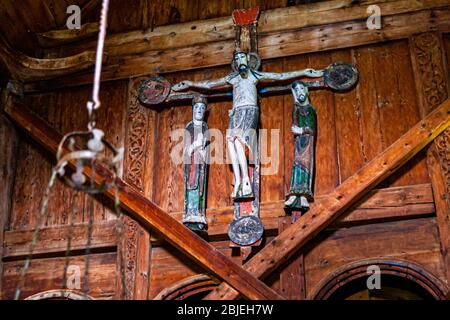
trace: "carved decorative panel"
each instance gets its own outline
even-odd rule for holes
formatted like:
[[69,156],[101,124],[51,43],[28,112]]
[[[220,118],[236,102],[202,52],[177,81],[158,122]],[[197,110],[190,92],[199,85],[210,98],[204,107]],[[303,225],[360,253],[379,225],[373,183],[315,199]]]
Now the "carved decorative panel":
[[[128,95],[127,131],[126,144],[126,152],[124,172],[124,179],[143,193],[144,189],[145,148],[147,133],[147,111],[139,102],[137,96],[136,81],[130,80]],[[126,293],[125,298],[128,300],[134,299],[138,256],[139,224],[135,221],[128,217],[124,216],[124,237],[125,273]]]
[[[448,88],[446,80],[446,73],[443,55],[443,48],[439,34],[435,32],[428,32],[414,35],[411,39],[414,66],[416,70],[416,77],[418,93],[422,100],[422,112],[425,116],[448,98]],[[450,129],[448,129],[435,139],[435,145],[438,151],[439,159],[442,168],[442,172],[446,185],[447,196],[450,190],[450,145],[449,141],[450,133]]]
[[439,38],[439,34],[430,32],[412,36],[412,42],[414,55],[418,76],[420,81],[419,94],[422,95],[422,101],[424,109],[428,113],[440,104],[447,99],[448,95],[446,81],[446,74],[444,68],[441,43]]

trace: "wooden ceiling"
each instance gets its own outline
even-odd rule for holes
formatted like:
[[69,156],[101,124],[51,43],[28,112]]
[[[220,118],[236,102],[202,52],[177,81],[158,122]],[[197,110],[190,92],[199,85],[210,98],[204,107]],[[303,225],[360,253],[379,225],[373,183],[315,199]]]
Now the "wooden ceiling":
[[[141,29],[146,30],[157,26],[225,16],[229,16],[234,8],[246,8],[254,6],[260,6],[261,10],[265,10],[310,2],[319,2],[317,0],[191,0],[110,0],[109,33],[115,33]],[[16,50],[33,57],[40,57],[40,48],[36,37],[37,33],[64,29],[68,15],[65,11],[69,5],[78,5],[81,9],[81,24],[98,21],[101,4],[101,0],[1,0],[0,5],[0,33],[9,45]]]

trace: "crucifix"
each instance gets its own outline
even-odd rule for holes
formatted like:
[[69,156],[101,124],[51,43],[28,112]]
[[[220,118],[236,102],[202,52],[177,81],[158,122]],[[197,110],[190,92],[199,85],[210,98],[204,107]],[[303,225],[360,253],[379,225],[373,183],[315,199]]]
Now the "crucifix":
[[[143,82],[139,90],[139,100],[146,105],[153,105],[191,99],[200,93],[208,97],[210,101],[215,99],[232,98],[232,107],[229,111],[229,124],[226,135],[227,149],[230,156],[234,180],[231,196],[234,202],[235,214],[228,233],[233,246],[242,247],[249,247],[259,245],[264,229],[263,225],[259,216],[259,180],[260,170],[259,147],[260,143],[258,135],[259,112],[258,97],[270,94],[283,93],[291,89],[289,82],[295,80],[301,80],[302,85],[306,88],[330,88],[338,91],[347,90],[357,82],[357,71],[352,65],[345,63],[335,63],[324,69],[318,70],[310,68],[279,73],[265,72],[259,70],[261,62],[257,50],[257,36],[256,29],[259,12],[259,7],[246,10],[234,10],[233,15],[236,33],[236,45],[231,62],[231,72],[222,78],[196,82],[186,80],[172,86],[168,81],[161,77],[152,78]],[[266,83],[265,87],[257,86]]]

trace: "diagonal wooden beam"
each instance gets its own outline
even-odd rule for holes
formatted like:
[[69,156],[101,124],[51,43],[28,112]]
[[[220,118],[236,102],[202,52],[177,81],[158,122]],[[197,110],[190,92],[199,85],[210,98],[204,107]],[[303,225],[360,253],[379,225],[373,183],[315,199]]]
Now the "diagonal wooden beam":
[[[279,300],[284,298],[243,269],[207,242],[184,226],[165,212],[134,188],[118,177],[116,181],[121,190],[120,195],[121,207],[134,219],[138,221],[146,228],[150,228],[156,231],[159,235],[216,276],[226,282],[233,288],[249,299]],[[24,106],[17,103],[11,104],[5,110],[14,123],[26,131],[28,135],[55,155],[62,136],[46,123],[31,112]],[[111,176],[110,171],[97,167],[97,176]],[[105,193],[109,198],[114,199],[114,190],[109,190]],[[92,173],[87,171],[88,177]]]
[[[332,193],[321,201],[305,215],[274,239],[249,261],[243,267],[256,277],[263,279],[276,269],[306,243],[340,216],[348,208],[415,155],[450,125],[450,100],[446,100],[443,104],[418,123],[383,152],[336,188]],[[205,299],[234,299],[238,297],[239,293],[223,282],[219,287],[209,294]]]
[[95,59],[95,51],[87,51],[71,56],[63,58],[41,59],[30,57],[24,54],[11,49],[5,40],[0,36],[0,63],[2,62],[8,69],[13,79],[25,82],[40,79],[46,79],[65,75],[86,69],[94,65]]

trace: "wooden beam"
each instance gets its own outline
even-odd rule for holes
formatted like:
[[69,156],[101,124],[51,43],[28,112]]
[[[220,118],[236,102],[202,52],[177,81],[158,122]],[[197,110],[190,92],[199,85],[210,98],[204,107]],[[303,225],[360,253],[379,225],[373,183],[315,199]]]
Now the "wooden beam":
[[[82,25],[80,29],[70,29],[54,30],[36,34],[39,45],[43,48],[61,46],[65,44],[70,43],[76,42],[90,38],[98,34],[99,27],[99,23],[89,23]],[[94,47],[91,51],[95,51]]]
[[[378,5],[384,18],[391,16],[431,9],[450,5],[450,0],[427,0],[411,2],[410,0],[368,0],[356,5],[353,0],[335,0],[330,1],[284,8],[275,9],[262,12],[258,23],[258,32],[261,38],[266,38],[270,34],[288,34],[289,31],[359,20],[366,21],[369,16],[367,12],[367,6],[374,4]],[[141,30],[109,35],[105,43],[105,49],[110,57],[141,54],[150,51],[165,50],[203,45],[213,42],[234,41],[235,37],[233,22],[231,16],[156,27],[152,30],[142,32]],[[47,56],[70,55],[89,50],[95,50],[97,41],[88,41],[76,45],[72,45],[54,50],[48,50],[44,51]],[[227,56],[227,63],[231,60]]]
[[8,69],[13,79],[23,82],[40,80],[54,78],[60,76],[62,76],[83,70],[94,65],[95,59],[95,51],[86,51],[69,57],[49,59],[41,59],[33,58],[19,52],[13,50],[0,38],[0,59]]
[[[1,259],[5,252],[3,244],[4,242],[4,233],[10,220],[12,204],[12,199],[16,169],[16,157],[19,140],[16,130],[10,121],[2,114],[0,114],[0,148],[1,152],[0,157],[0,179],[2,186],[0,189],[0,277],[3,275],[3,263]],[[0,110],[3,109],[6,102],[6,93],[4,96],[0,90]],[[0,278],[0,299],[2,299],[2,282]]]
[[[26,298],[39,292],[63,287],[62,278],[63,280],[64,265],[66,261],[65,257],[59,257],[57,258],[37,259],[32,262],[27,273],[27,280],[22,290],[22,297]],[[99,299],[113,300],[115,292],[116,262],[116,253],[111,253],[91,254],[89,262],[89,296]],[[17,284],[21,278],[21,272],[24,262],[22,261],[5,262],[5,270],[3,278],[4,285],[3,292],[5,300],[13,300]],[[85,255],[80,255],[70,258],[70,265],[79,267],[82,276],[86,267]]]
[[[121,206],[131,217],[139,222],[146,228],[156,231],[159,235],[216,276],[229,284],[244,296],[250,299],[273,299],[278,300],[283,298],[273,290],[247,272],[199,236],[191,231],[169,215],[122,179],[116,178],[116,183],[120,189],[120,198]],[[5,110],[14,123],[27,132],[29,136],[45,147],[51,153],[55,154],[62,136],[54,130],[50,126],[30,112],[25,106],[16,103],[13,107]],[[101,177],[111,176],[111,172],[103,168],[96,168],[96,182],[101,183]],[[114,190],[109,190],[105,193],[109,198],[114,199],[115,194]],[[86,169],[86,173],[90,176],[93,173]]]
[[[153,165],[154,157],[146,157],[147,154],[154,154],[152,147],[146,150],[146,146],[155,146],[154,141],[156,137],[156,122],[157,120],[156,111],[146,108],[139,103],[137,86],[142,79],[136,78],[128,81],[127,108],[127,117],[125,145],[127,146],[123,164],[124,170],[123,176],[124,180],[128,182],[139,191],[143,193],[148,199],[153,199]],[[124,236],[119,248],[124,256],[126,268],[126,292],[125,299],[130,300],[144,300],[148,299],[150,281],[152,248],[150,239],[149,230],[145,230],[139,223],[127,216],[123,216],[124,230]]]
[[[33,254],[37,256],[64,256],[67,248],[67,239],[69,232],[69,226],[56,226],[58,227],[44,228],[42,229],[39,240],[34,250]],[[3,258],[8,260],[22,258],[27,256],[29,252],[29,246],[31,242],[34,230],[28,230],[24,231],[5,231],[3,246],[4,250],[3,254]],[[91,248],[95,250],[117,247],[117,232],[115,231],[116,221],[110,221],[108,222],[94,224],[92,232],[92,237]],[[87,223],[74,225],[72,231],[71,252],[84,252],[87,244],[88,227]]]
[[450,174],[448,165],[450,164],[450,146],[449,142],[450,134],[450,130],[448,130],[442,134],[435,141],[441,140],[434,144],[429,150],[427,159],[428,169],[432,183],[435,199],[437,223],[439,231],[441,245],[441,249],[444,265],[444,271],[448,281],[450,281],[450,198]]
[[[402,219],[431,214],[435,213],[433,194],[430,183],[410,186],[396,187],[373,190],[366,197],[350,208],[344,216],[336,221],[335,226],[342,225],[349,223],[370,223],[376,220],[387,220]],[[208,233],[210,237],[218,237],[227,235],[228,224],[232,221],[234,214],[234,208],[230,206],[218,208],[208,208],[206,213],[209,228]],[[284,200],[261,203],[260,214],[265,226],[265,231],[270,231],[278,229],[277,221],[279,217],[287,216],[284,210]],[[177,220],[181,220],[182,212],[170,212],[169,214]],[[312,203],[312,208],[328,196],[325,195],[316,196],[316,203]]]
[[[450,0],[443,1],[425,1],[417,2],[393,1],[380,3],[381,7],[390,5],[383,12],[383,27],[379,30],[371,30],[367,28],[366,21],[367,13],[363,14],[367,8],[367,4],[378,1],[369,1],[363,5],[349,5],[349,1],[332,1],[342,6],[340,10],[320,10],[318,19],[307,10],[313,5],[299,6],[292,15],[292,20],[288,26],[284,24],[276,25],[265,21],[275,21],[279,18],[268,19],[273,15],[286,17],[292,8],[270,10],[260,19],[259,38],[259,53],[262,59],[269,59],[320,51],[364,45],[385,41],[408,38],[411,34],[436,29],[443,31],[450,31]],[[102,80],[110,80],[218,66],[229,64],[234,48],[234,33],[231,27],[231,18],[222,18],[163,27],[152,32],[136,32],[112,37],[106,48],[108,59],[104,64]],[[41,91],[57,88],[91,83],[92,77],[90,71],[71,76],[42,82],[28,83],[25,88],[26,92]],[[93,43],[84,47],[80,45],[64,52],[47,52],[48,57],[72,54],[93,48]]]
[[[435,210],[433,195],[430,183],[410,186],[386,188],[371,191],[364,199],[329,227],[338,228],[352,224],[368,224],[377,221],[390,221],[395,220],[417,218],[434,214]],[[39,255],[50,252],[53,256],[64,254],[66,249],[66,238],[69,231],[69,226],[62,226],[54,228],[43,229],[35,254]],[[219,210],[210,208],[207,212],[209,227],[208,231],[209,241],[228,240],[228,226],[232,219],[233,211],[232,207],[226,207]],[[4,235],[4,258],[8,259],[21,257],[27,254],[32,231],[6,231]],[[283,209],[284,201],[263,203],[261,207],[261,215],[265,228],[266,235],[278,235],[279,219],[290,219],[285,214]],[[110,248],[116,246],[115,221],[104,223],[94,225],[93,248],[97,249]],[[74,225],[72,250],[83,250],[86,243],[86,226],[82,224]],[[162,238],[153,235],[150,239],[152,246],[162,246]],[[169,213],[178,222],[181,218],[181,212]],[[320,202],[326,196],[318,196],[316,201]]]
[[[369,224],[374,222],[400,220],[417,218],[435,214],[435,208],[431,184],[421,184],[409,186],[396,187],[373,190],[365,197],[346,212],[346,213],[329,227],[334,228],[344,227],[357,224]],[[228,239],[228,227],[234,216],[234,208],[230,206],[218,208],[208,208],[206,214],[208,221],[208,236],[210,241],[219,241]],[[279,227],[279,219],[286,216],[284,209],[284,200],[268,202],[261,203],[260,214],[262,220],[265,228],[266,235],[277,235]],[[153,246],[157,246],[161,245],[161,238],[152,235],[151,240]],[[182,212],[171,212],[170,215],[175,219],[181,221]],[[321,195],[316,197],[316,202],[321,202],[327,195]],[[312,203],[312,208],[316,204]]]
[[[295,223],[268,244],[248,262],[244,266],[245,270],[249,271],[256,277],[262,279],[266,277],[296,252],[300,248],[339,217],[348,208],[367,193],[375,186],[389,176],[426,146],[450,125],[450,100],[447,100],[434,111],[413,127],[383,152],[346,180],[329,195]],[[238,297],[239,293],[223,282],[222,284],[205,298],[210,299],[234,299]]]
[[[281,271],[279,274],[280,289],[280,293],[288,299],[291,300],[306,300],[306,284],[305,265],[304,256],[305,255],[301,254],[292,258]],[[280,233],[284,232],[291,223],[292,220],[291,217],[284,217],[280,219]],[[297,213],[301,215],[301,212]]]

